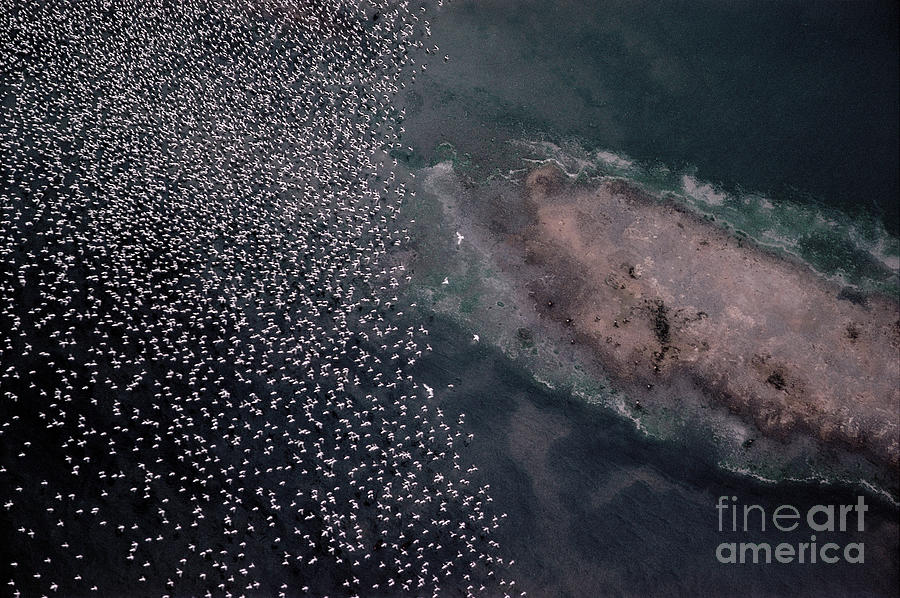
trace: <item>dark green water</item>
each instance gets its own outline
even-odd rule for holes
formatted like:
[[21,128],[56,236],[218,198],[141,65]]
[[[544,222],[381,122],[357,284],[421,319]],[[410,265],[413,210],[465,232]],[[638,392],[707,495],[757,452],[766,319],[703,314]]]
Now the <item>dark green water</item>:
[[406,141],[426,154],[440,141],[446,141],[480,159],[497,148],[490,142],[510,138],[576,139],[586,147],[622,152],[642,162],[660,162],[674,169],[696,169],[696,177],[729,188],[760,192],[776,200],[817,201],[852,213],[876,213],[894,235],[898,232],[898,17],[896,2],[668,2],[644,1],[592,2],[529,0],[514,2],[486,0],[453,3],[432,19],[432,42],[441,48],[412,89]]

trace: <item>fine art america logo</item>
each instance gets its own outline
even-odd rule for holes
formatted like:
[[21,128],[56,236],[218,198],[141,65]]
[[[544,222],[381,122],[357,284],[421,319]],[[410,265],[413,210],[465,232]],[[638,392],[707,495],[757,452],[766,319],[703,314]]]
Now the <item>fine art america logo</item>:
[[849,563],[864,563],[864,542],[851,542],[843,545],[817,538],[817,533],[864,531],[864,515],[868,508],[862,496],[857,497],[857,504],[843,505],[815,505],[804,511],[792,505],[780,505],[769,513],[760,505],[739,505],[736,497],[720,496],[715,507],[718,513],[718,530],[722,533],[762,533],[774,531],[803,534],[804,540],[799,542],[721,542],[716,549],[716,559],[723,564],[768,563],[832,564],[842,561]]

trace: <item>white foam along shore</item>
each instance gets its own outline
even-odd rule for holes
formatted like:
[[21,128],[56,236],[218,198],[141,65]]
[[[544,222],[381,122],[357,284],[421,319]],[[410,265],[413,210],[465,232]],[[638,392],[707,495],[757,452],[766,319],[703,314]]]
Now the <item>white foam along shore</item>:
[[[852,220],[838,210],[819,203],[800,203],[789,200],[775,201],[760,193],[753,192],[729,193],[714,183],[700,179],[692,171],[676,172],[664,165],[643,165],[625,155],[607,150],[589,152],[574,144],[559,146],[548,141],[515,141],[529,155],[522,160],[530,167],[545,163],[554,163],[571,179],[598,177],[621,178],[661,196],[673,198],[701,215],[716,218],[721,224],[746,235],[761,246],[784,252],[804,261],[813,269],[825,277],[865,291],[895,292],[900,286],[900,239],[890,234],[876,217],[871,215]],[[801,240],[810,237],[822,239],[825,244],[844,245],[854,252],[852,257],[871,259],[882,268],[881,277],[854,275],[853,264],[836,263],[834,269],[824,268],[822,260],[813,260],[801,245]]]
[[[848,467],[825,471],[820,466],[804,472],[790,468],[785,469],[783,464],[757,462],[759,455],[750,463],[742,446],[750,433],[743,422],[733,421],[734,417],[721,413],[717,425],[716,442],[722,451],[722,465],[730,471],[749,475],[768,481],[787,480],[823,483],[836,483],[865,484],[869,491],[890,498],[892,492],[871,484],[864,477],[853,477]],[[627,407],[633,402],[619,393],[597,392],[594,384],[573,384],[572,374],[583,379],[585,373],[559,363],[550,367],[545,359],[536,359],[529,367],[536,381],[550,388],[571,388],[574,394],[589,402],[606,406],[631,421],[645,435],[663,439],[672,438],[672,430],[659,429],[646,414]],[[455,176],[451,162],[447,161],[426,170],[422,179],[429,193],[439,198],[452,221],[450,229],[464,231],[467,240],[463,247],[467,260],[473,262],[489,262],[491,258],[488,246],[479,247],[479,234],[465,218],[460,218],[459,207],[454,197],[459,191],[454,185]],[[522,358],[524,353],[515,350],[515,326],[526,322],[505,326],[510,330],[501,330],[478,318],[478,314],[463,314],[452,308],[452,302],[441,309],[444,313],[514,358]],[[496,296],[486,293],[494,299],[500,298],[509,304],[514,302],[511,289],[500,289]],[[567,177],[577,177],[579,173],[567,169]],[[559,164],[555,157],[546,160]],[[773,473],[782,470],[784,477]],[[440,292],[449,291],[444,284]],[[457,280],[460,276],[451,276],[451,280]]]

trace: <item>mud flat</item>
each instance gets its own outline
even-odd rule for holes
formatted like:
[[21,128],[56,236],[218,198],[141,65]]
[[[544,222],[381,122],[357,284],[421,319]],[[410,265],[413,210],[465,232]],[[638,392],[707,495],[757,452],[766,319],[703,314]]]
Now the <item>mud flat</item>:
[[676,386],[688,380],[713,399],[750,418],[764,435],[786,438],[796,430],[807,431],[823,441],[861,451],[896,470],[899,456],[897,423],[900,418],[900,323],[896,301],[882,296],[860,296],[818,276],[803,266],[773,255],[681,208],[653,197],[621,181],[606,181],[594,187],[572,186],[553,165],[545,165],[528,174],[521,197],[529,222],[506,240],[521,249],[523,260],[548,274],[530,282],[527,291],[542,315],[571,327],[578,342],[588,344],[606,370],[636,397],[661,385]]
[[[895,298],[861,294],[817,275],[804,264],[774,254],[674,203],[648,194],[628,182],[608,179],[588,184],[575,184],[550,163],[523,175],[517,186],[446,187],[444,197],[454,196],[457,225],[468,222],[464,232],[490,259],[512,288],[538,335],[550,334],[584,355],[630,397],[637,409],[680,408],[671,398],[693,395],[714,406],[724,406],[754,426],[772,442],[812,436],[827,449],[848,449],[886,468],[896,480],[900,455],[897,426],[900,419],[900,310]],[[448,180],[452,173],[435,171],[434,180]]]

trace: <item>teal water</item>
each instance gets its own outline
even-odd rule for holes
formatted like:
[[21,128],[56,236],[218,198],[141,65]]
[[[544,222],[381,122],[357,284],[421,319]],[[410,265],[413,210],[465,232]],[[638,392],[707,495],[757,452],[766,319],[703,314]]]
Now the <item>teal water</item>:
[[894,2],[656,2],[652,1],[590,2],[527,0],[519,2],[487,1],[453,3],[432,19],[432,41],[439,48],[409,93],[406,142],[429,157],[440,140],[476,155],[496,151],[496,143],[509,138],[575,139],[590,150],[607,149],[649,164],[662,163],[673,170],[694,169],[697,177],[728,189],[758,192],[777,201],[789,199],[838,207],[851,214],[876,214],[895,236],[898,231],[898,12]]

